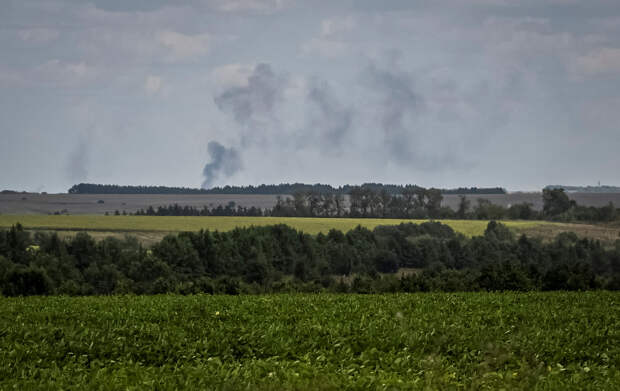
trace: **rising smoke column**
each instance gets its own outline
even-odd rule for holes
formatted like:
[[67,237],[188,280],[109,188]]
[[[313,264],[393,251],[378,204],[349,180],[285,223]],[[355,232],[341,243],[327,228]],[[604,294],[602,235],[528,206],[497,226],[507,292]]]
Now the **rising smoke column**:
[[204,166],[203,171],[204,180],[202,184],[202,188],[209,188],[213,186],[214,182],[222,176],[229,177],[233,175],[240,170],[242,166],[239,152],[233,147],[228,148],[216,141],[212,141],[208,143],[207,150],[211,160]]
[[68,157],[65,168],[67,178],[74,182],[82,182],[86,181],[88,177],[89,149],[89,143],[85,136],[81,136]]

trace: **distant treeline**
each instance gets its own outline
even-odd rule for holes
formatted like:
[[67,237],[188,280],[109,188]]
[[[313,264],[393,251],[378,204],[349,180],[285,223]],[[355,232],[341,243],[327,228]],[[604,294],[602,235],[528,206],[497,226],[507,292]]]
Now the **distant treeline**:
[[86,233],[79,233],[71,239],[60,239],[56,233],[37,232],[33,237],[19,225],[0,232],[0,292],[7,296],[57,294],[71,295],[187,293],[222,293],[227,294],[281,292],[358,292],[500,291],[620,289],[620,240],[611,248],[606,248],[598,241],[579,239],[572,233],[561,233],[551,244],[524,236],[517,238],[504,225],[491,221],[483,236],[468,238],[454,232],[450,227],[437,222],[376,227],[373,231],[360,227],[345,233],[336,230],[312,236],[283,225],[241,228],[226,232],[187,232],[167,236],[149,249],[143,248],[135,238],[95,240]]
[[587,207],[578,205],[575,201],[569,199],[565,192],[560,189],[543,191],[543,211],[536,211],[531,203],[521,203],[506,207],[492,203],[480,197],[473,207],[469,199],[462,196],[456,210],[442,205],[443,196],[439,190],[409,186],[402,189],[400,194],[391,194],[384,190],[378,191],[363,186],[351,188],[347,206],[343,195],[313,192],[297,192],[291,197],[283,198],[279,197],[274,208],[261,209],[254,207],[243,207],[231,202],[225,206],[196,208],[189,206],[172,205],[153,207],[137,210],[136,215],[157,216],[263,216],[286,217],[335,217],[424,219],[428,218],[459,219],[500,220],[510,219],[517,220],[535,220],[601,222],[615,221],[620,214],[612,203],[602,207]]
[[568,192],[593,193],[620,193],[620,187],[618,186],[598,185],[600,186],[576,186],[554,185],[549,185],[544,188],[549,190],[556,189],[563,189]]
[[[140,216],[247,216],[251,217],[260,216],[270,216],[270,210],[265,210],[255,207],[245,207],[236,205],[236,203],[231,201],[225,206],[220,205],[216,207],[210,208],[207,206],[200,208],[189,206],[181,206],[176,204],[165,206],[159,206],[155,209],[152,205],[145,209],[140,209],[133,214]],[[115,215],[119,215],[122,213],[115,210]]]
[[[385,191],[390,194],[399,194],[407,187],[419,187],[414,185],[398,185],[375,183],[366,183],[361,186],[347,185],[336,187],[325,184],[307,184],[297,183],[291,184],[285,183],[277,185],[239,186],[232,186],[216,187],[209,189],[201,189],[178,187],[152,186],[129,186],[94,184],[81,183],[73,186],[67,191],[71,194],[231,194],[241,194],[270,195],[304,193],[310,192],[321,194],[349,194],[351,190],[360,187],[367,188],[377,192]],[[493,188],[482,188],[472,187],[470,188],[446,189],[440,191],[444,194],[506,194],[505,189],[499,187]]]

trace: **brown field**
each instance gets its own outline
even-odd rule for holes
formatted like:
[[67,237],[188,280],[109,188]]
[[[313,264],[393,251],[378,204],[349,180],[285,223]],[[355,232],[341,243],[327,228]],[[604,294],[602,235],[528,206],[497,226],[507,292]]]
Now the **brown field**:
[[[103,214],[107,212],[112,213],[116,210],[132,213],[140,209],[144,209],[150,206],[157,207],[176,203],[182,206],[191,206],[200,208],[204,206],[214,207],[220,205],[225,205],[231,201],[239,205],[247,207],[253,206],[263,208],[272,208],[276,202],[276,195],[102,195],[80,194],[47,194],[29,193],[27,194],[0,194],[0,214],[49,214],[65,210],[70,214]],[[506,206],[524,202],[531,202],[537,210],[542,208],[541,193],[510,193],[503,195],[467,195],[474,207],[478,198],[485,198],[494,203]],[[587,206],[603,206],[610,202],[620,206],[620,193],[570,193],[569,196],[580,204]],[[459,202],[459,195],[445,195],[443,205],[456,208]],[[104,203],[97,203],[100,199]]]
[[[65,210],[70,214],[103,214],[107,212],[112,213],[116,210],[125,211],[133,213],[140,209],[175,204],[200,208],[204,206],[215,207],[219,205],[225,205],[232,201],[241,206],[249,207],[272,208],[276,202],[276,196],[272,195],[121,195],[111,194],[103,195],[81,194],[44,194],[30,193],[28,194],[0,194],[0,214],[49,214]],[[104,203],[99,203],[100,199]]]

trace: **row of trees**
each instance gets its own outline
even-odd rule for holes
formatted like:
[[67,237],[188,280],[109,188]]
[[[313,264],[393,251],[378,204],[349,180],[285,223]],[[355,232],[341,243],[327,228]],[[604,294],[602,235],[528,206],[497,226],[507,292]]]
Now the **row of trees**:
[[264,216],[266,212],[262,209],[257,207],[247,207],[239,206],[234,202],[230,201],[226,206],[219,205],[216,207],[211,208],[207,206],[200,208],[189,206],[183,206],[176,204],[165,206],[160,206],[156,208],[150,206],[145,209],[140,209],[134,213],[135,215],[142,216]]
[[85,232],[68,239],[60,239],[56,233],[39,232],[32,236],[18,225],[0,232],[0,291],[5,295],[59,294],[82,295],[124,293],[149,294],[173,292],[182,293],[247,293],[309,291],[355,292],[521,290],[563,290],[620,289],[620,240],[611,248],[606,248],[597,241],[581,239],[570,233],[560,234],[551,244],[523,236],[517,238],[502,224],[490,222],[483,236],[468,238],[456,233],[449,227],[436,222],[382,226],[371,231],[360,226],[346,233],[336,230],[314,236],[302,233],[284,225],[235,229],[229,232],[188,232],[167,236],[149,249],[142,247],[136,239],[128,237],[123,240],[112,238],[96,241]]
[[[269,185],[263,184],[256,186],[232,186],[214,187],[210,189],[200,189],[180,187],[152,186],[130,186],[95,184],[80,183],[71,187],[68,191],[71,194],[265,194],[270,195],[304,193],[335,194],[349,194],[353,189],[360,186],[346,185],[336,187],[326,184],[320,184],[286,183]],[[440,190],[445,194],[505,194],[506,190],[500,187],[488,188],[480,188],[474,187],[462,188]],[[366,183],[361,186],[378,192],[384,191],[390,194],[400,194],[405,187],[418,187],[414,185],[400,185],[376,183]]]
[[136,215],[179,216],[265,216],[288,217],[328,217],[415,218],[419,219],[430,218],[500,220],[508,219],[528,220],[588,221],[592,222],[615,221],[619,215],[617,210],[611,203],[603,207],[586,207],[578,205],[568,197],[562,189],[543,190],[543,211],[536,211],[531,203],[521,203],[506,207],[492,203],[488,200],[479,198],[473,208],[469,199],[462,195],[457,210],[442,205],[443,195],[439,189],[426,189],[414,186],[405,186],[399,194],[391,194],[385,190],[377,191],[365,186],[351,188],[348,199],[341,194],[313,192],[298,192],[287,198],[278,197],[276,204],[273,209],[262,209],[254,207],[241,207],[232,202],[225,206],[196,208],[188,206],[171,205],[137,210]]

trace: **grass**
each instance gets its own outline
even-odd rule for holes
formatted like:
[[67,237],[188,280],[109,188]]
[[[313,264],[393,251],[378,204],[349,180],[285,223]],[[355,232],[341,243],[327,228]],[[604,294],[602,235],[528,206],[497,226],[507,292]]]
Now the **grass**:
[[451,294],[217,296],[179,296],[45,297],[0,299],[0,389],[64,389],[132,390],[203,389],[236,390],[411,390],[434,389],[611,390],[620,388],[620,294],[608,292],[557,293],[473,293]]
[[[428,220],[376,219],[323,218],[248,217],[188,217],[166,216],[113,216],[91,215],[0,215],[0,227],[9,227],[19,222],[27,229],[63,230],[111,231],[116,232],[152,232],[161,231],[165,232],[194,231],[204,229],[226,231],[234,229],[235,227],[284,224],[311,234],[326,233],[333,228],[338,230],[347,231],[359,225],[372,229],[379,225],[393,225],[405,222],[421,223]],[[489,221],[470,220],[439,220],[452,227],[456,231],[468,236],[482,235]],[[506,221],[505,224],[512,229],[527,229],[554,224],[548,222],[534,221]]]

